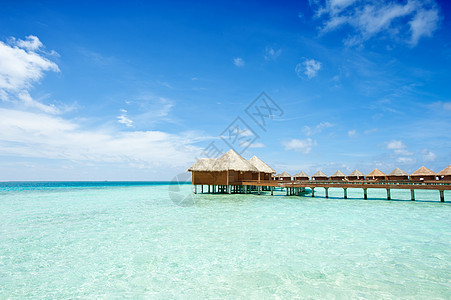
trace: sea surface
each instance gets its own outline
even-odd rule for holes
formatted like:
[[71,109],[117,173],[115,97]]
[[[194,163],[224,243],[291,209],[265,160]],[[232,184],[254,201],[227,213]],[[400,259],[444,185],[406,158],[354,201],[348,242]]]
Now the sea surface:
[[369,199],[364,201],[362,189],[348,189],[349,199],[342,199],[343,190],[330,188],[330,198],[324,198],[324,189],[315,188],[315,198],[308,196],[287,196],[281,191],[274,195],[230,195],[192,194],[192,185],[172,185],[162,182],[7,182],[0,185],[0,299],[95,299],[131,298],[136,299],[334,299],[451,299],[451,192],[445,192],[445,203],[440,203],[438,191],[416,191],[416,202],[410,201],[410,191],[393,190],[391,201],[385,199],[385,190],[369,189]]

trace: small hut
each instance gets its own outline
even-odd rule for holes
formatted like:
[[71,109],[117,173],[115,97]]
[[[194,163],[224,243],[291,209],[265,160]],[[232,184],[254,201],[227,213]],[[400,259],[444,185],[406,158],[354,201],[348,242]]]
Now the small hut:
[[342,172],[339,170],[338,169],[335,173],[330,176],[330,179],[333,180],[344,180],[346,177],[346,175]]
[[450,165],[444,169],[437,174],[437,176],[438,174],[441,180],[451,181],[451,165]]
[[259,173],[253,173],[253,180],[271,180],[272,178],[272,174],[276,174],[276,171],[256,156],[253,156],[252,158],[248,160],[248,162],[258,169]]
[[212,171],[221,172],[226,173],[226,182],[221,184],[225,185],[229,185],[238,184],[245,180],[252,180],[253,176],[253,173],[257,173],[260,171],[254,166],[233,150],[231,149],[226,153],[222,156],[216,160],[212,167]]
[[294,180],[309,180],[309,178],[308,174],[304,173],[306,172],[301,171],[300,172],[296,174],[292,177],[294,177]]
[[280,174],[275,175],[276,179],[276,180],[287,181],[291,181],[291,175],[289,174],[286,171],[284,172]]
[[327,175],[320,171],[316,172],[313,176],[312,174],[312,180],[328,180],[328,179]]
[[347,177],[348,180],[363,180],[365,179],[365,175],[361,172],[357,170],[354,170],[354,171],[350,173]]
[[401,181],[408,180],[409,178],[409,174],[402,170],[398,168],[395,168],[394,170],[387,175],[387,179],[390,180],[396,180]]
[[366,176],[366,179],[371,180],[385,180],[387,179],[387,175],[378,169],[376,168]]
[[220,172],[213,172],[212,168],[216,160],[217,159],[211,158],[202,158],[197,161],[190,167],[189,167],[187,171],[192,172],[192,185],[203,184],[213,184],[220,174]]
[[423,166],[417,170],[410,175],[410,179],[413,180],[419,181],[428,180],[436,180],[436,178],[437,174],[431,170]]

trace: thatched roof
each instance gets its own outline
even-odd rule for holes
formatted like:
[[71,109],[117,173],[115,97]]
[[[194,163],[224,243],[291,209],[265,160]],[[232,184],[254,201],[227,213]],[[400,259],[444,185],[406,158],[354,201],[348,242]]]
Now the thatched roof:
[[409,176],[409,174],[402,170],[398,168],[395,168],[393,171],[388,174],[388,176]]
[[284,172],[278,175],[275,176],[277,177],[291,177],[290,173],[289,175],[285,170]]
[[256,156],[253,156],[252,158],[248,160],[248,162],[255,166],[258,170],[260,172],[266,173],[270,173],[272,174],[277,172]]
[[245,171],[258,172],[258,169],[246,160],[233,150],[231,149],[221,157],[217,159],[212,167],[212,171],[225,171],[229,170],[238,171]]
[[307,177],[308,179],[309,175],[302,171],[301,171],[297,174],[293,175],[293,177]]
[[355,170],[348,175],[349,176],[364,177],[365,175],[361,172],[357,170]]
[[319,171],[317,172],[316,173],[311,176],[313,177],[326,177],[328,176],[321,171]]
[[436,173],[429,169],[423,166],[411,174],[413,176],[435,176],[436,174]]
[[195,162],[189,169],[188,167],[188,171],[211,171],[214,164],[216,160],[215,158],[202,158]]
[[331,177],[339,177],[344,178],[347,176],[339,170],[338,169],[335,173],[330,176]]
[[444,169],[437,174],[438,175],[444,176],[445,175],[451,175],[451,165],[450,165]]
[[377,169],[375,169],[366,176],[370,176],[379,177],[386,176],[386,174],[381,171],[380,170],[376,168]]

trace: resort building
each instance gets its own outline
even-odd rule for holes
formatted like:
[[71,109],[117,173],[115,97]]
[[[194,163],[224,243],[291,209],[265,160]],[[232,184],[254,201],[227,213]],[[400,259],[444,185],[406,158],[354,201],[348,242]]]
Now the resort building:
[[330,179],[333,180],[342,180],[346,179],[346,175],[342,172],[339,170],[338,169],[335,173],[330,176]]
[[376,168],[366,176],[366,179],[369,180],[387,180],[387,175],[378,169]]
[[276,171],[256,156],[253,156],[252,158],[247,161],[253,165],[253,166],[257,168],[258,172],[259,173],[254,173],[252,174],[253,178],[251,179],[256,180],[263,180],[267,181],[272,179],[272,174],[276,174]]
[[365,179],[365,175],[361,172],[357,170],[354,170],[354,171],[350,173],[347,177],[348,180],[363,180]]
[[301,171],[300,172],[296,174],[292,177],[294,177],[294,180],[309,180],[309,178],[308,174],[304,173],[306,172]]
[[390,180],[395,180],[400,181],[409,180],[409,174],[402,170],[398,168],[395,168],[394,170],[387,175],[387,179]]
[[316,172],[316,173],[312,175],[312,180],[328,180],[328,179],[327,175],[322,172],[323,171],[320,171]]
[[421,181],[426,180],[436,180],[437,174],[431,170],[423,166],[417,170],[410,175],[410,179],[413,180]]
[[289,174],[285,171],[286,172],[284,172],[280,174],[275,175],[276,180],[285,181],[291,181],[291,175]]
[[451,181],[451,165],[450,165],[444,169],[437,174],[437,176],[438,174],[441,180]]

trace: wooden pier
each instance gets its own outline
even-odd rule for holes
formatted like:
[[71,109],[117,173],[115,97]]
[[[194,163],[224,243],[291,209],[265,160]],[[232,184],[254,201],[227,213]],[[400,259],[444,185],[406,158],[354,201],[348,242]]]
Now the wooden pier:
[[[315,197],[315,188],[324,188],[326,199],[329,195],[329,188],[343,188],[343,198],[347,199],[347,188],[361,188],[363,191],[363,198],[368,199],[368,189],[386,189],[387,195],[387,199],[391,201],[391,190],[396,189],[406,189],[411,191],[411,200],[415,201],[415,190],[435,190],[439,191],[440,199],[441,203],[445,201],[444,194],[444,190],[451,190],[451,181],[375,181],[367,180],[345,181],[323,180],[307,180],[289,181],[267,180],[263,181],[255,180],[248,180],[237,182],[230,182],[229,185],[208,185],[208,193],[250,193],[253,191],[260,195],[262,190],[270,191],[272,196],[275,188],[286,189],[287,195],[301,195],[305,194],[306,188],[311,188],[311,197]],[[205,192],[202,184],[200,192]],[[199,192],[195,184],[195,193]]]

